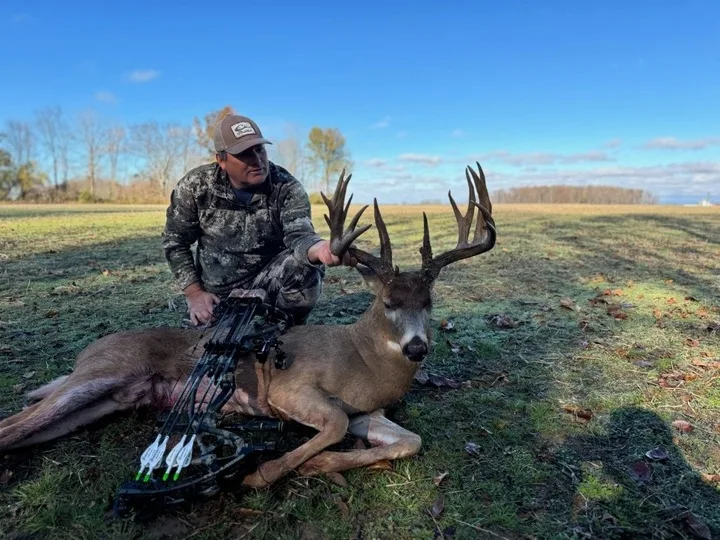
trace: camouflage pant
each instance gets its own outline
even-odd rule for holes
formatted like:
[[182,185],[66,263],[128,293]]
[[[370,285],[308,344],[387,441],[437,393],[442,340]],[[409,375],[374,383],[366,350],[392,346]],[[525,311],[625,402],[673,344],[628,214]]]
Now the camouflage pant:
[[[314,265],[301,261],[294,255],[293,250],[288,249],[281,252],[277,255],[260,271],[249,285],[240,287],[247,290],[260,289],[266,291],[268,303],[291,314],[296,324],[304,324],[321,295],[325,269],[324,265]],[[217,294],[221,299],[225,299],[230,291],[225,294]],[[188,325],[189,321],[185,321],[184,325]]]
[[268,303],[292,314],[296,323],[304,323],[315,306],[322,292],[322,288],[325,271],[324,267],[299,261],[294,255],[292,250],[285,250],[272,259],[268,264],[254,279],[249,289],[263,289],[268,295]]

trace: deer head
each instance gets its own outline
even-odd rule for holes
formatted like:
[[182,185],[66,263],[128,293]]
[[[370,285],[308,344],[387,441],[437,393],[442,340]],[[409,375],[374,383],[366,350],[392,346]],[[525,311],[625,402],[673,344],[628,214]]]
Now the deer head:
[[[357,269],[375,294],[375,299],[367,314],[391,342],[395,344],[409,360],[419,362],[428,354],[431,337],[430,318],[432,307],[432,287],[442,268],[452,263],[481,254],[493,248],[496,238],[496,228],[491,214],[492,207],[486,186],[484,173],[478,162],[478,173],[468,166],[465,171],[469,190],[468,210],[463,216],[449,191],[448,195],[458,226],[458,239],[456,247],[435,257],[432,254],[427,216],[423,211],[424,235],[421,249],[422,265],[420,271],[402,271],[392,263],[391,242],[376,199],[374,199],[374,215],[380,241],[380,253],[379,257],[362,250],[351,244],[372,225],[366,225],[356,230],[358,222],[368,205],[363,206],[353,218],[346,230],[345,223],[352,197],[344,204],[347,187],[352,175],[346,178],[344,169],[331,200],[321,193],[330,213],[324,217],[331,231],[330,242],[331,252],[341,257],[346,251],[359,262]],[[468,241],[476,206],[479,211],[472,241]]]

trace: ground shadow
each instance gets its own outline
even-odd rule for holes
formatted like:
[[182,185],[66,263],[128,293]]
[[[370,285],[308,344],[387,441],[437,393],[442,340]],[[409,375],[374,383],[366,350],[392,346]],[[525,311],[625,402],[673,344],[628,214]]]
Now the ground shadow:
[[[611,412],[605,433],[597,435],[579,435],[570,437],[558,454],[558,459],[572,461],[577,465],[563,464],[565,471],[583,496],[575,499],[576,505],[585,507],[577,523],[579,535],[595,538],[657,538],[669,533],[689,538],[703,530],[703,522],[714,536],[720,534],[720,493],[703,479],[684,458],[682,453],[672,440],[678,433],[653,411],[639,407],[621,407]],[[692,508],[695,517],[689,516]],[[612,507],[605,503],[613,501]]]

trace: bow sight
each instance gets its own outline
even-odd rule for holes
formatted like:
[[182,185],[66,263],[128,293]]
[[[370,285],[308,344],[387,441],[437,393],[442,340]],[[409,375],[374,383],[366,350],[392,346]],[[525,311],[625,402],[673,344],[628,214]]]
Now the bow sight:
[[[267,440],[270,433],[282,433],[286,431],[284,422],[271,418],[256,418],[244,422],[224,425],[218,414],[235,392],[235,371],[239,358],[254,353],[258,362],[265,363],[274,348],[276,369],[285,369],[286,355],[278,338],[292,322],[291,316],[265,303],[264,291],[250,291],[240,296],[231,295],[217,306],[214,332],[204,345],[204,350],[170,411],[158,420],[161,425],[154,441],[141,455],[139,469],[135,477],[120,486],[115,499],[114,510],[117,515],[124,516],[133,508],[175,505],[194,499],[215,495],[227,481],[235,477],[241,465],[246,465],[248,456],[274,450],[282,451],[283,440]],[[262,440],[256,440],[259,433],[263,434]]]

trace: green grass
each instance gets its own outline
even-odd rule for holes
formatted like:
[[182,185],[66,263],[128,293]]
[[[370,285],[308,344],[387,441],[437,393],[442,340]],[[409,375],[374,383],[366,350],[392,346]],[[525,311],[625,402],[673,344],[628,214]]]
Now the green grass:
[[[171,512],[148,523],[106,517],[118,485],[132,475],[135,461],[153,433],[153,414],[141,411],[116,415],[64,438],[28,451],[0,456],[0,536],[4,538],[395,538],[693,538],[688,510],[720,536],[720,371],[707,363],[720,361],[720,335],[708,329],[720,319],[720,213],[716,209],[500,205],[494,210],[500,235],[494,251],[444,269],[435,287],[434,347],[425,369],[466,383],[456,390],[418,385],[389,414],[394,420],[423,437],[421,454],[392,464],[392,470],[355,470],[345,473],[347,488],[325,479],[290,476],[268,490],[246,495],[228,492],[185,513]],[[58,207],[0,206],[0,416],[10,415],[25,405],[24,392],[71,370],[75,354],[95,339],[118,330],[181,322],[185,304],[173,285],[159,245],[165,207],[69,206]],[[372,299],[354,270],[333,267],[328,273],[325,292],[310,322],[352,323]],[[422,223],[418,207],[387,207],[384,213],[393,243],[395,260],[403,269],[418,265]],[[434,252],[452,247],[457,233],[449,206],[428,208]],[[658,446],[667,450],[670,459],[652,462],[644,454]],[[497,328],[491,320],[500,313],[518,324],[512,328]],[[630,471],[645,461],[651,474],[640,481]],[[671,426],[674,420],[688,420],[695,429],[684,434]],[[374,229],[358,242],[367,249],[378,244]],[[321,207],[313,209],[317,229],[327,234]],[[445,508],[437,518],[428,511],[440,496]],[[444,318],[454,321],[454,331],[441,332],[438,324]],[[447,471],[447,477],[437,487],[432,479]]]

